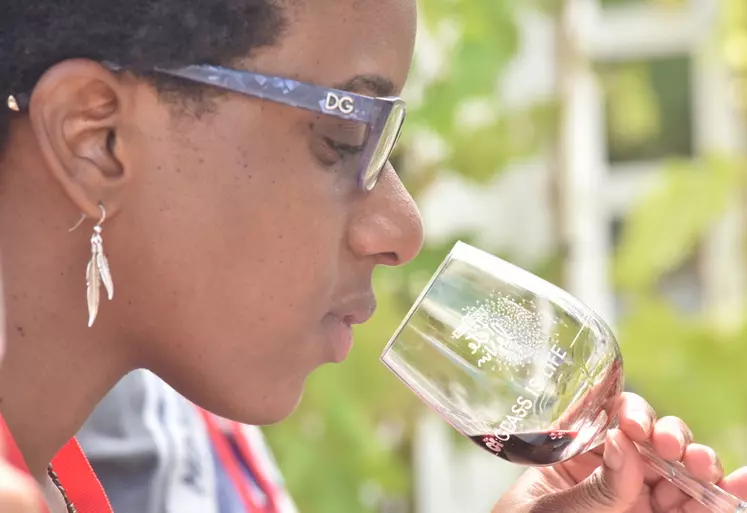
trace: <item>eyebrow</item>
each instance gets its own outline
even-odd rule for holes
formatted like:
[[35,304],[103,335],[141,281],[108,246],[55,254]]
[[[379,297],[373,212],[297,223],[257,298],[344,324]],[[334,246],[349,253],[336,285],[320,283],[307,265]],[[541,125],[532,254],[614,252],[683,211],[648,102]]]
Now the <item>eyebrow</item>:
[[333,86],[336,89],[353,92],[357,92],[361,90],[367,90],[372,91],[377,96],[383,97],[392,96],[395,90],[395,86],[392,80],[380,75],[370,74],[358,75],[343,83]]

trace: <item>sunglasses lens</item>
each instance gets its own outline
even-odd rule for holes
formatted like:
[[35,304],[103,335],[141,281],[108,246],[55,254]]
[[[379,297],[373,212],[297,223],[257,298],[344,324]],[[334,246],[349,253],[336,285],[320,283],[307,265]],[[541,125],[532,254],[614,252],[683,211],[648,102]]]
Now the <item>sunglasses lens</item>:
[[404,103],[396,103],[393,107],[380,136],[374,151],[362,178],[362,182],[366,190],[371,190],[375,186],[386,163],[390,157],[393,150],[399,138],[406,113],[406,111]]

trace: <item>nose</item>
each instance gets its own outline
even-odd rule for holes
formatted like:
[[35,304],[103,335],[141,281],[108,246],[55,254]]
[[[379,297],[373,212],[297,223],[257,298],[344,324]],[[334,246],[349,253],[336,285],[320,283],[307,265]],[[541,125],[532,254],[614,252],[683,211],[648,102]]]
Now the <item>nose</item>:
[[392,266],[402,265],[412,260],[420,251],[423,241],[423,229],[420,213],[412,197],[407,191],[391,166],[387,164],[377,184],[362,201],[359,213],[349,227],[348,239],[351,249],[360,258],[375,258],[377,264]]

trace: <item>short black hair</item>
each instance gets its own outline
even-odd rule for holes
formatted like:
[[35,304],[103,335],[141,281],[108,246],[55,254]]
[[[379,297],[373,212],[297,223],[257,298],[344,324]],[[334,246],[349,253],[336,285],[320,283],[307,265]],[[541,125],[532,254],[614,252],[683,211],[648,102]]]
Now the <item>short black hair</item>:
[[[54,64],[70,58],[87,58],[98,61],[109,61],[153,81],[156,86],[168,84],[170,91],[174,86],[175,80],[148,73],[155,67],[177,67],[193,64],[225,65],[250,54],[252,50],[275,43],[285,25],[282,10],[276,0],[10,0],[0,7],[0,132],[0,151],[7,137],[12,113],[5,104],[8,95],[30,92],[43,73]],[[183,81],[177,81],[185,91],[199,86]]]

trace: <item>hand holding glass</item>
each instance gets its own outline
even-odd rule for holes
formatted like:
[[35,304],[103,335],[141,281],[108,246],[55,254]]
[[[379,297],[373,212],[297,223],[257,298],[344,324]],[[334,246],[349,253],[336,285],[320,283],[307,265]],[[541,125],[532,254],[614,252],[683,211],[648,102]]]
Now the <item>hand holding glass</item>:
[[[457,243],[422,293],[385,349],[381,359],[407,386],[454,427],[482,448],[512,463],[536,466],[551,465],[574,457],[603,443],[606,431],[617,424],[616,412],[623,387],[623,367],[619,347],[609,327],[592,310],[563,290],[509,263],[464,243]],[[713,485],[693,479],[681,464],[662,460],[649,445],[639,443],[638,448],[650,467],[714,512],[747,511],[747,504]]]

